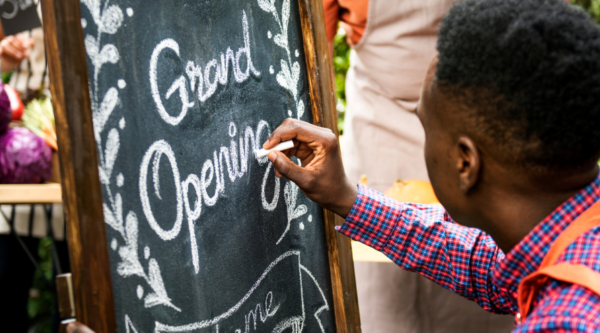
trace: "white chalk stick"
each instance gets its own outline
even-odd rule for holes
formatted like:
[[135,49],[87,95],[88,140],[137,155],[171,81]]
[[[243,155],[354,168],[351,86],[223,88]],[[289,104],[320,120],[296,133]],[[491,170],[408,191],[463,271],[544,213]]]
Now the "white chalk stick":
[[275,151],[281,151],[289,149],[294,147],[293,141],[291,140],[287,140],[289,141],[285,141],[278,144],[274,147],[270,149],[261,149],[257,151],[255,151],[256,158],[261,158],[267,156],[270,152]]

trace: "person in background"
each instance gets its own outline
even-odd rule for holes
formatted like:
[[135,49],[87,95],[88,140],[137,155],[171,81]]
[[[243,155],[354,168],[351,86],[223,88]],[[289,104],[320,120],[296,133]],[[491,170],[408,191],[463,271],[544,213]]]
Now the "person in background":
[[[358,183],[361,176],[366,174],[370,188],[383,192],[398,179],[428,179],[423,150],[425,135],[415,111],[429,63],[434,56],[440,22],[455,0],[323,0],[328,41],[332,41],[336,33],[338,24],[345,30],[348,42],[352,47],[349,69],[346,80],[346,97],[347,105],[343,135],[341,139],[344,167],[350,181]],[[417,274],[403,270],[390,263],[355,262],[355,270],[362,330],[366,333],[393,332],[405,333],[492,332],[510,332],[514,318],[487,313],[476,305]]]
[[[1,330],[5,329],[12,333],[26,333],[30,322],[27,311],[27,304],[33,282],[35,267],[22,246],[11,232],[11,228],[20,237],[30,254],[37,260],[39,239],[51,235],[53,236],[55,249],[58,256],[53,258],[53,277],[56,273],[59,266],[63,272],[69,271],[68,252],[65,240],[65,228],[62,204],[52,204],[50,226],[46,222],[46,207],[42,205],[0,205],[0,208],[10,220],[5,220],[0,214],[0,300],[0,322],[4,323]],[[38,96],[39,91],[49,89],[49,81],[42,27],[5,37],[0,26],[0,67],[3,73],[12,72],[9,84],[19,92],[25,103]],[[52,332],[58,332],[58,313],[54,310]],[[55,281],[49,281],[52,286]]]
[[25,96],[24,104],[33,92],[49,88],[49,80],[42,27],[31,30],[15,35],[4,38],[4,34],[0,34],[0,57],[2,72],[13,71],[9,85]]
[[35,44],[34,40],[26,37],[22,34],[18,34],[13,36],[4,37],[2,34],[0,37],[0,53],[1,69],[2,73],[11,71],[18,67],[23,61],[29,57],[31,53],[31,49]]

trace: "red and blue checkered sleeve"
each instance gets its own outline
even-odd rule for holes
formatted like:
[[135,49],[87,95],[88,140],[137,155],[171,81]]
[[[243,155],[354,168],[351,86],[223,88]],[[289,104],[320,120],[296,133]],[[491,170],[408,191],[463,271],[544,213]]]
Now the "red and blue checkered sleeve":
[[383,253],[404,269],[419,273],[444,287],[478,303],[483,308],[493,313],[512,314],[516,313],[516,301],[500,290],[492,281],[492,272],[504,255],[489,235],[480,230],[457,225],[450,217],[442,206],[417,204],[401,203],[359,184],[358,195],[349,215],[338,231],[355,240],[370,246]]

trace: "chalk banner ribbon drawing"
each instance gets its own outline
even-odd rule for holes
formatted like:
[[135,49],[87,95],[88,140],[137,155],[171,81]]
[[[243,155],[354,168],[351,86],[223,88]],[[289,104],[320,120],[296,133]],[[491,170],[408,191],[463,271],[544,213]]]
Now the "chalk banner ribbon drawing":
[[268,158],[257,159],[254,154],[276,126],[289,117],[312,122],[298,3],[292,0],[221,0],[199,1],[81,0],[81,18],[88,69],[90,98],[106,227],[118,332],[245,332],[334,332],[335,326],[331,284],[322,209],[304,196],[295,184],[276,177]]

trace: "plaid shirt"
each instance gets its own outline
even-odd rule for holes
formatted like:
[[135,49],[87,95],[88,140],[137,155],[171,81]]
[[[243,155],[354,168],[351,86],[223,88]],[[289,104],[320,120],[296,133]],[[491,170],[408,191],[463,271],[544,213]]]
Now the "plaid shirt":
[[[383,253],[404,269],[418,273],[455,292],[477,303],[487,311],[502,314],[515,314],[517,310],[517,288],[522,279],[537,269],[557,236],[576,218],[600,198],[600,174],[594,181],[561,205],[542,221],[506,255],[500,249],[491,237],[481,230],[462,226],[453,221],[442,206],[401,203],[359,184],[359,194],[345,222],[338,231]],[[541,289],[528,317],[512,332],[600,332],[600,296],[583,287],[551,280]],[[585,265],[600,272],[600,227],[596,227],[578,238],[561,256],[557,261]]]

